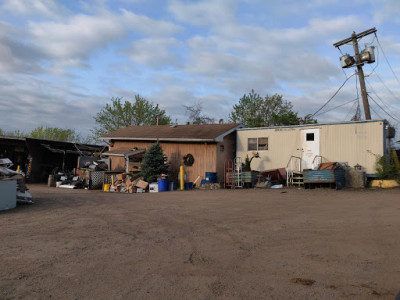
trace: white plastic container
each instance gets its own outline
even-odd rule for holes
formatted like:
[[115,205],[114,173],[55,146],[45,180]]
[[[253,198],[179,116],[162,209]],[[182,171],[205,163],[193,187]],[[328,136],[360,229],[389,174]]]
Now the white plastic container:
[[150,183],[149,186],[149,192],[158,192],[158,184],[157,182],[155,183]]
[[12,209],[16,207],[17,200],[16,199],[16,180],[3,180],[1,181],[0,182],[0,210],[5,210]]

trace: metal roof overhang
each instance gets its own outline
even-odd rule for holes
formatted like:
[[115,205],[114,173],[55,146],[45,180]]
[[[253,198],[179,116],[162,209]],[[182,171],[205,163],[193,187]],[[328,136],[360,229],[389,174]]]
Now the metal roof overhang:
[[103,155],[110,156],[125,157],[129,157],[138,154],[144,153],[145,151],[144,149],[140,149],[140,150],[131,151],[123,153],[113,153],[113,151],[108,151],[103,153]]
[[215,139],[201,139],[189,138],[191,139],[185,138],[140,138],[122,137],[101,137],[102,140],[123,140],[142,141],[162,141],[181,142],[217,142],[217,140]]

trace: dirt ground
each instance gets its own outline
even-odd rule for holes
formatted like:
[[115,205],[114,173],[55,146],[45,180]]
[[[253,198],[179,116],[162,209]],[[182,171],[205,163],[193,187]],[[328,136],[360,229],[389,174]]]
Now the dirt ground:
[[98,191],[60,189],[31,184],[30,189],[36,204],[19,206],[13,210],[0,212],[0,299],[283,299],[394,299],[400,290],[400,189],[382,190],[281,189],[273,190],[206,190],[137,194],[121,194]]

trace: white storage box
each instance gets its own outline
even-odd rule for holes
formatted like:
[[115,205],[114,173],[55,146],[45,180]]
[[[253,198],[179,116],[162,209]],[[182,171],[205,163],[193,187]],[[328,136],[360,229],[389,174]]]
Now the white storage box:
[[149,192],[158,192],[158,183],[150,183],[149,186]]
[[5,210],[12,209],[16,207],[17,200],[16,199],[16,180],[3,180],[1,181],[0,182],[0,210]]

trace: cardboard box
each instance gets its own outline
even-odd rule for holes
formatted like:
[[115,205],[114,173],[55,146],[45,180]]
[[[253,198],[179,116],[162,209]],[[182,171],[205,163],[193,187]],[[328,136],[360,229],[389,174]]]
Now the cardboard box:
[[127,178],[125,181],[126,186],[128,187],[132,186],[132,180],[131,182],[130,178]]
[[148,185],[148,182],[142,180],[138,180],[137,184],[136,182],[136,187],[141,188],[144,190],[148,187],[149,183]]

